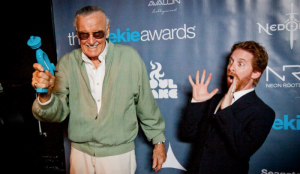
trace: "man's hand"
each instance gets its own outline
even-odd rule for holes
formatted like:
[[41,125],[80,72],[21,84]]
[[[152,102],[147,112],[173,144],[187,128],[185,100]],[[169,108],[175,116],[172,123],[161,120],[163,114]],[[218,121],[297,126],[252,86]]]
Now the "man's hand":
[[153,153],[153,161],[152,168],[155,169],[155,172],[159,171],[162,167],[162,164],[166,161],[166,157],[167,157],[166,151],[164,143],[160,144],[158,144],[154,146]]
[[222,110],[227,107],[231,105],[233,97],[234,92],[235,92],[237,80],[236,77],[234,77],[233,82],[222,100],[221,107]]
[[189,76],[189,80],[191,85],[193,89],[193,99],[199,102],[203,102],[208,100],[212,98],[218,91],[218,89],[216,88],[210,93],[208,93],[207,89],[209,84],[211,80],[212,74],[210,73],[205,83],[204,82],[205,80],[206,70],[203,70],[202,77],[201,76],[201,81],[199,84],[199,71],[196,72],[196,83],[194,83],[190,75]]
[[33,67],[35,70],[35,71],[32,76],[32,85],[35,89],[38,88],[47,88],[48,90],[48,92],[46,93],[38,93],[40,102],[45,103],[43,102],[47,102],[50,99],[51,95],[52,89],[54,86],[55,76],[53,76],[47,69],[44,73],[44,69],[43,66],[37,63],[34,63]]

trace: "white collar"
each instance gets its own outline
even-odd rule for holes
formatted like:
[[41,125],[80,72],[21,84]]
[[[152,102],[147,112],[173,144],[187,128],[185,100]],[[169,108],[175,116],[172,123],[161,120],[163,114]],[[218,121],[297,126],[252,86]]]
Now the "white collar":
[[234,92],[233,96],[234,94],[234,101],[236,101],[243,96],[248,93],[254,91],[254,88],[252,88],[250,89],[244,90],[236,92]]

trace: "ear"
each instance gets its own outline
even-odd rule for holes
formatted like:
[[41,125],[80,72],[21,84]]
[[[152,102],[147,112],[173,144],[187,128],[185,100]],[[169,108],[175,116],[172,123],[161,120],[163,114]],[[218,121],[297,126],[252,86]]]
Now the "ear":
[[251,78],[254,79],[256,79],[260,77],[261,76],[261,72],[257,71],[253,71],[255,72],[252,72]]
[[106,32],[106,38],[108,38],[110,33],[110,24],[108,24]]

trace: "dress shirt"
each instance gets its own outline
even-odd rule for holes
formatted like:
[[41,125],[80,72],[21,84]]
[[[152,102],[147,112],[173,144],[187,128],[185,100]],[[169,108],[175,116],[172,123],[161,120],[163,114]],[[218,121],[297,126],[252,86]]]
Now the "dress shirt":
[[108,43],[106,41],[106,45],[103,51],[98,57],[98,58],[101,62],[97,69],[95,66],[89,58],[82,52],[82,58],[85,63],[85,65],[89,80],[90,84],[91,92],[94,99],[97,104],[97,108],[98,112],[99,113],[101,106],[102,99],[101,101],[102,93],[102,91],[103,83],[105,75],[105,58],[107,51],[108,47]]
[[254,90],[254,88],[251,88],[251,89],[239,91],[238,92],[234,92],[233,96],[234,95],[231,105],[232,104],[240,98],[246,94]]

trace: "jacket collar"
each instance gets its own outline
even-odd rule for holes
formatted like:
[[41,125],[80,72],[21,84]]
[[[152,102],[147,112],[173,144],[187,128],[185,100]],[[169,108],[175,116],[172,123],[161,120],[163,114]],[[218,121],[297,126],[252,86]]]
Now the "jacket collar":
[[249,105],[253,104],[251,103],[257,102],[258,96],[256,94],[255,90],[252,91],[244,95],[235,102],[232,105],[234,111],[238,111],[245,108],[249,107]]

